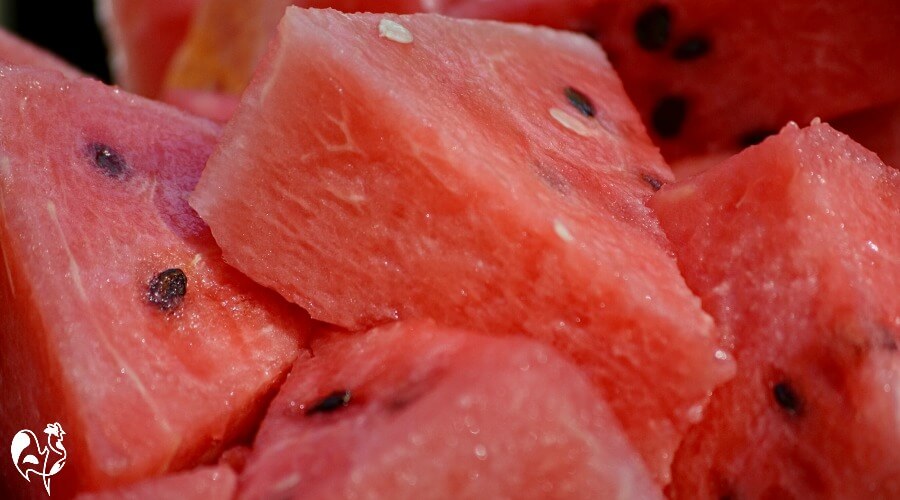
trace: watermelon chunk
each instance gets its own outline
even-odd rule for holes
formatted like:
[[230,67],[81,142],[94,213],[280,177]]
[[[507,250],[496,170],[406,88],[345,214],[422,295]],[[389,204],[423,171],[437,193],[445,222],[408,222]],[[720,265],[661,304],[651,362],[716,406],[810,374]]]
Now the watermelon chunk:
[[199,468],[185,472],[169,474],[161,477],[146,480],[136,484],[98,493],[91,493],[79,495],[76,500],[155,500],[166,499],[193,500],[231,500],[235,495],[237,487],[237,477],[234,471],[226,466],[199,467]]
[[9,65],[20,66],[28,66],[39,69],[57,71],[69,77],[83,76],[80,71],[53,54],[26,41],[0,28],[0,61]]
[[440,13],[449,16],[535,23],[560,28],[568,28],[589,14],[596,0],[467,0],[206,0],[199,9],[196,21],[174,59],[167,78],[167,87],[174,89],[188,89],[224,92],[238,94],[246,87],[255,68],[265,52],[267,44],[288,5],[317,8],[333,8],[346,12],[388,12],[404,14],[421,12]]
[[900,3],[895,0],[870,0],[866,2],[787,0],[777,2],[685,0],[602,0],[595,15],[597,33],[603,46],[607,50],[628,91],[668,160],[715,151],[739,149],[781,128],[789,119],[804,123],[817,116],[826,119],[900,99],[900,65],[894,48],[900,44]]
[[221,123],[227,122],[233,114],[239,102],[238,97],[230,94],[217,92],[179,89],[169,89],[164,92],[160,99],[165,102],[195,115]]
[[289,8],[267,61],[245,94],[192,198],[192,204],[210,225],[230,264],[309,310],[314,318],[356,330],[401,318],[430,317],[448,325],[504,334],[522,333],[557,346],[587,369],[662,482],[682,431],[701,408],[713,387],[731,375],[730,359],[716,345],[712,323],[683,282],[671,257],[661,245],[664,237],[642,201],[671,176],[647,138],[637,116],[599,48],[584,36],[519,25],[449,19],[441,16],[347,15],[335,11]]
[[691,180],[662,189],[651,201],[674,247],[688,284],[697,292],[733,347],[738,369],[736,378],[717,389],[701,423],[690,430],[673,464],[672,498],[900,498],[900,293],[900,171],[886,167],[877,157],[827,125],[817,124],[803,129],[791,124],[778,135]]
[[166,71],[173,56],[187,34],[193,18],[201,0],[96,0],[98,22],[104,30],[110,54],[110,64],[114,80],[125,89],[149,97],[157,97],[161,91]]
[[849,135],[856,141],[875,153],[889,166],[900,169],[900,102],[891,105],[875,108],[844,117],[833,122],[835,128]]
[[[220,130],[216,125],[86,79],[69,80],[60,74],[6,68],[0,71],[0,227],[0,378],[1,436],[12,436],[21,428],[42,429],[47,422],[59,422],[64,429],[68,460],[64,469],[52,479],[54,496],[117,485],[188,466],[213,456],[228,441],[243,434],[261,416],[267,395],[292,364],[309,323],[307,315],[224,264],[207,228],[187,204],[186,197],[195,184]],[[23,481],[13,467],[1,467],[3,483],[14,490],[4,498],[44,494],[40,486]]]
[[424,498],[438,495],[453,498],[663,498],[660,490],[609,410],[577,368],[548,347],[520,338],[500,339],[447,329],[428,323],[394,324],[360,335],[337,334],[315,344],[315,357],[293,371],[269,409],[240,482],[240,498]]

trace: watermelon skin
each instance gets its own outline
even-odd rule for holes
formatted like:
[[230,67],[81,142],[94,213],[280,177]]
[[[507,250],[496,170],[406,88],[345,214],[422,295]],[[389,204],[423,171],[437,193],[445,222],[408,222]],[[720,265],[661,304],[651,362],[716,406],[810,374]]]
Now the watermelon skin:
[[878,154],[884,163],[895,168],[900,168],[900,102],[894,104],[863,111],[852,115],[843,117],[833,122],[835,128],[849,135],[856,141],[870,150]]
[[457,17],[489,19],[547,25],[556,28],[571,28],[579,26],[591,13],[596,0],[519,0],[512,2],[505,0],[205,0],[198,10],[197,19],[173,60],[166,81],[167,88],[215,91],[240,94],[249,82],[254,70],[266,51],[267,44],[286,8],[291,5],[306,8],[332,8],[345,12],[362,12],[410,14],[415,13],[437,13]]
[[[602,0],[595,15],[598,36],[665,157],[670,160],[722,150],[740,149],[751,136],[766,131],[776,131],[789,121],[806,122],[815,117],[829,119],[872,106],[895,101],[900,95],[900,68],[894,48],[900,43],[900,4],[894,0],[871,0],[864,3],[819,0],[781,1],[775,5],[767,1],[652,0],[618,1]],[[670,19],[668,42],[652,52],[641,47],[636,36],[636,24],[640,16],[661,5],[669,9]],[[708,41],[709,51],[690,60],[676,59],[676,50],[694,37]],[[685,98],[684,119],[677,133],[673,133],[678,110],[667,97]],[[653,125],[656,109],[667,125],[662,136]]]
[[[229,263],[311,312],[312,317],[350,329],[362,329],[397,319],[432,318],[446,324],[500,334],[523,334],[557,346],[588,371],[662,483],[681,432],[702,406],[713,387],[730,377],[732,364],[716,344],[712,323],[681,279],[659,229],[643,202],[653,190],[646,178],[671,179],[599,48],[583,36],[517,25],[457,20],[431,15],[388,17],[409,27],[416,40],[404,45],[379,36],[380,15],[345,15],[332,11],[290,8],[268,58],[245,95],[192,197],[192,204],[209,224]],[[593,97],[597,119],[581,119],[563,94],[568,84]],[[555,120],[555,112],[587,137]]]
[[[551,348],[520,338],[496,338],[440,327],[428,322],[395,323],[363,334],[336,334],[316,341],[314,358],[293,371],[271,406],[257,436],[249,462],[241,477],[239,498],[612,498],[661,499],[663,495],[606,405],[580,371]],[[324,396],[338,390],[351,392],[347,405],[329,412],[309,413]]]
[[[299,353],[309,316],[225,265],[206,227],[184,200],[197,180],[219,132],[218,126],[86,79],[67,80],[62,74],[5,68],[0,75],[0,161],[0,289],[0,404],[5,418],[0,419],[0,435],[12,436],[21,428],[40,429],[49,422],[59,422],[66,432],[67,466],[52,480],[54,497],[119,485],[212,459],[222,446],[248,432],[261,416],[270,393]],[[148,301],[149,283],[159,272],[171,268],[182,268],[188,287],[182,303],[166,312]],[[115,149],[128,165],[119,177],[108,176],[95,164],[93,144],[101,142]],[[13,467],[3,467],[4,498],[45,495],[40,485],[24,482]]]
[[156,500],[170,498],[177,498],[181,500],[232,500],[236,492],[237,482],[237,476],[233,470],[226,466],[207,466],[180,473],[175,473],[143,481],[139,483],[117,489],[96,493],[80,494],[76,500]]
[[187,34],[201,0],[96,0],[98,23],[104,30],[110,54],[110,65],[115,82],[127,90],[144,96],[155,97],[159,95],[170,61]]
[[71,78],[83,76],[82,72],[53,54],[24,40],[5,30],[0,29],[0,61],[9,65],[18,66],[27,66],[44,70],[57,71]]
[[900,498],[900,359],[900,266],[900,174],[844,135],[821,123],[802,129],[792,124],[777,135],[691,180],[664,188],[650,201],[673,245],[687,282],[696,291],[733,348],[738,368],[737,377],[716,390],[701,422],[689,431],[674,460],[671,498]]

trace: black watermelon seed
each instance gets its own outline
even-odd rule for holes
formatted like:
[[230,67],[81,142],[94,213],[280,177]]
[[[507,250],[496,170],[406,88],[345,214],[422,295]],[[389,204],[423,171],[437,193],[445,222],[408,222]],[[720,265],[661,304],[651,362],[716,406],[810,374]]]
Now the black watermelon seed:
[[772,390],[774,398],[777,403],[782,409],[791,414],[795,415],[799,413],[801,409],[801,402],[800,398],[792,386],[787,381],[782,381],[775,384]]
[[590,98],[578,90],[571,87],[566,87],[564,90],[565,95],[569,102],[582,114],[587,117],[594,117],[596,113],[595,108]]
[[182,302],[187,290],[187,277],[181,269],[174,268],[165,270],[154,277],[150,280],[148,288],[148,301],[163,311],[169,311],[179,306]]
[[775,130],[762,128],[758,129],[755,129],[748,132],[741,136],[739,140],[739,146],[744,148],[756,145],[762,142],[768,137],[777,133]]
[[351,397],[351,392],[348,390],[339,390],[331,393],[320,400],[313,406],[306,410],[305,414],[310,415],[322,413],[330,413],[347,406],[349,404]]
[[688,61],[700,58],[708,54],[711,48],[711,43],[707,38],[700,36],[694,36],[686,39],[679,44],[672,52],[672,56],[675,60],[684,61]]
[[639,46],[648,51],[657,51],[662,50],[669,40],[671,25],[671,13],[668,7],[661,5],[656,5],[650,7],[641,14],[637,19],[634,26],[635,36]]
[[90,156],[92,155],[95,166],[106,175],[113,178],[120,178],[124,177],[128,170],[128,165],[124,158],[116,151],[107,145],[100,143],[93,143],[88,146]]
[[681,132],[686,117],[688,104],[685,98],[678,96],[668,96],[661,98],[653,109],[651,118],[652,126],[657,135],[662,138],[672,138],[678,136]]
[[654,191],[659,191],[663,185],[663,182],[656,178],[646,173],[641,175],[642,179],[650,185]]

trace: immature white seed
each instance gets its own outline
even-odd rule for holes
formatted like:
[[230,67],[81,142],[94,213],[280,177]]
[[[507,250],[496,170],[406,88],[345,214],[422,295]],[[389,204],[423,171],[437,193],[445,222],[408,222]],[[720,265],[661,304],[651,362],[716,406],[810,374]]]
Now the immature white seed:
[[383,18],[379,24],[379,35],[384,38],[400,43],[408,44],[413,42],[413,36],[409,30],[401,24],[389,19]]
[[569,229],[558,219],[553,221],[554,230],[559,238],[566,242],[573,242],[574,238]]
[[588,136],[592,135],[592,131],[581,121],[581,119],[564,110],[554,107],[549,110],[550,115],[563,126],[581,136]]

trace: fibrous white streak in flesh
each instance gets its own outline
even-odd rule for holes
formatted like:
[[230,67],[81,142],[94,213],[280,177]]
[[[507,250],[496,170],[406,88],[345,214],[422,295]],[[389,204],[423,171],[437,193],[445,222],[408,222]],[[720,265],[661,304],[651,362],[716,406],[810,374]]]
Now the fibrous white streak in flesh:
[[[109,337],[97,320],[96,316],[92,314],[86,315],[93,325],[95,333],[101,337],[106,348],[116,364],[132,382],[139,394],[145,401],[155,416],[155,420],[167,433],[172,434],[171,426],[161,413],[158,407],[151,397],[146,387],[125,359],[109,341]],[[79,267],[69,246],[58,218],[56,207],[52,201],[48,201],[46,207],[47,211],[55,225],[63,246],[69,258],[69,267],[72,278],[80,297],[85,302],[89,301],[82,282]]]
[[69,270],[71,277],[79,296],[84,302],[88,302],[88,297],[83,285],[80,272],[80,267],[75,259],[59,221],[55,205],[52,201],[48,201],[46,207],[47,211],[50,216],[52,221],[55,226],[59,236],[61,244],[67,255],[69,262]]
[[344,144],[336,144],[330,143],[317,131],[313,131],[316,138],[320,141],[327,151],[332,153],[343,152],[355,152],[360,153],[361,151],[353,139],[347,124],[348,116],[346,105],[343,100],[340,101],[341,115],[341,119],[338,119],[326,113],[325,118],[337,126],[344,136]]

